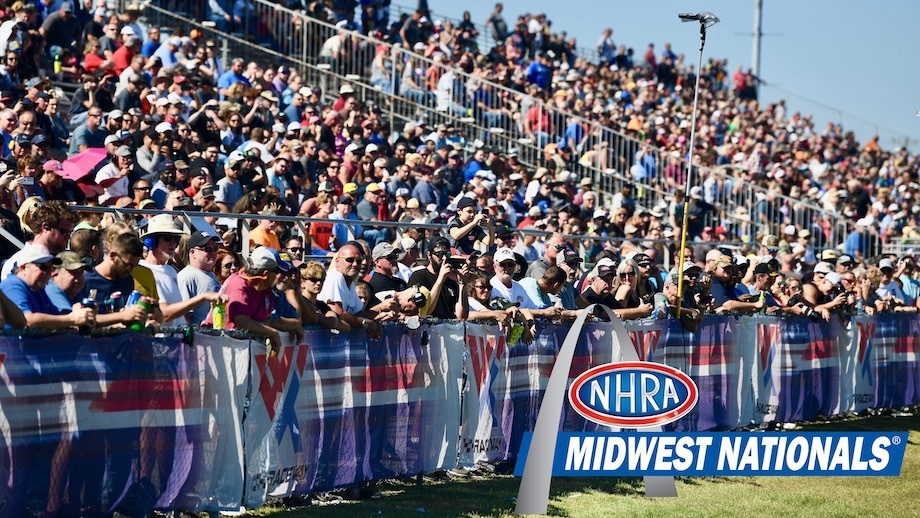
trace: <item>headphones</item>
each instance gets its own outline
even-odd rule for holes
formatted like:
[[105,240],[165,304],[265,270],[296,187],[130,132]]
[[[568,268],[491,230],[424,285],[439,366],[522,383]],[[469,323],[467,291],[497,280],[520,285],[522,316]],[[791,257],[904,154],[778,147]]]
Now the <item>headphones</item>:
[[143,245],[149,250],[153,250],[157,248],[158,244],[158,237],[151,235],[147,235],[143,240]]
[[427,301],[427,297],[421,292],[419,286],[415,284],[415,293],[412,297],[412,301],[416,306],[416,307],[420,309],[424,306]]

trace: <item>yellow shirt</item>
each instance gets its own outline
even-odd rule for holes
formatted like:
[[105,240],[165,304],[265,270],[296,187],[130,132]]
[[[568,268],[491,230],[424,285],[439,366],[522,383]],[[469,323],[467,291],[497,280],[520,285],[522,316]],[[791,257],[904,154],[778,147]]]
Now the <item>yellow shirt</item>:
[[159,297],[153,272],[148,268],[139,264],[132,270],[131,274],[134,280],[134,289],[141,293],[142,295],[150,298],[154,301],[159,301]]

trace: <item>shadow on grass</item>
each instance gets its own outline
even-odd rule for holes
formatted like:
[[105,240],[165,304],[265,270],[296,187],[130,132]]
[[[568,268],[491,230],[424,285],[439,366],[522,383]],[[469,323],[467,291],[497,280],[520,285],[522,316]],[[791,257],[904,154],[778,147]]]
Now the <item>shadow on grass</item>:
[[[474,478],[442,482],[430,482],[420,485],[407,484],[384,491],[367,500],[346,502],[332,506],[312,506],[293,509],[265,508],[257,510],[256,514],[273,517],[386,516],[463,517],[504,516],[513,515],[520,479],[507,475],[497,475],[484,478]],[[548,514],[552,516],[568,516],[569,512],[552,499],[560,500],[586,493],[597,492],[626,497],[644,497],[644,484],[641,478],[557,477],[552,481]],[[798,428],[803,431],[893,431],[920,430],[920,416],[894,418],[881,416],[804,424]],[[679,492],[680,485],[701,486],[708,484],[736,484],[741,492],[746,487],[762,487],[760,479],[753,477],[677,477]]]

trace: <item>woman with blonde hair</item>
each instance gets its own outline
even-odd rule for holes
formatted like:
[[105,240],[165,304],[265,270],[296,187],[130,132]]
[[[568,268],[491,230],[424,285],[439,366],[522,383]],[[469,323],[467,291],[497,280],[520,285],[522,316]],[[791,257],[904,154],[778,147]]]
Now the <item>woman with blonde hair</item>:
[[648,302],[642,302],[638,289],[639,267],[633,258],[621,260],[616,270],[617,274],[612,291],[614,297],[620,305],[620,310],[616,312],[621,318],[628,319],[644,318],[652,314],[653,306]]
[[42,199],[37,196],[33,196],[25,199],[19,208],[17,215],[19,218],[22,231],[28,242],[34,237],[29,225],[32,216],[36,209],[37,209],[43,205]]
[[319,325],[328,329],[336,329],[342,332],[347,332],[351,329],[349,325],[338,317],[336,313],[324,302],[317,299],[326,277],[326,270],[317,262],[311,261],[301,264],[298,269],[300,274],[300,286],[302,306],[303,323],[307,325]]

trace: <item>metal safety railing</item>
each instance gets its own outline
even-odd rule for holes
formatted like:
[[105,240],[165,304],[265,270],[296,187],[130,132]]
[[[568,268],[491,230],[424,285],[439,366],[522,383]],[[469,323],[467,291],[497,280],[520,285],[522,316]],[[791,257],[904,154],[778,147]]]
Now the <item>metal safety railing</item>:
[[[567,162],[566,169],[577,177],[591,177],[600,191],[614,194],[626,183],[637,186],[637,205],[651,207],[668,202],[686,173],[686,161],[654,147],[648,147],[649,159],[641,174],[626,176],[635,163],[642,143],[638,140],[520,92],[492,82],[475,72],[467,73],[460,67],[448,68],[445,63],[379,40],[304,16],[303,11],[294,11],[263,0],[253,0],[250,21],[239,25],[236,33],[223,32],[150,4],[146,14],[159,19],[158,23],[181,22],[231,43],[233,55],[269,57],[273,65],[290,64],[304,68],[307,80],[333,91],[346,80],[359,90],[359,98],[385,107],[392,121],[422,119],[432,127],[441,121],[462,128],[469,142],[476,140],[507,151],[511,146],[518,150],[521,161],[535,166],[545,163],[544,146],[557,140],[569,124],[580,124],[587,138],[582,148],[582,159]],[[725,222],[744,229],[741,237],[752,240],[764,233],[778,234],[784,225],[792,224],[821,235],[823,243],[841,243],[847,233],[847,222],[835,211],[827,211],[818,205],[777,193],[718,169],[701,167],[691,170],[691,184],[702,185],[709,179],[720,187],[712,199],[715,209],[704,223],[714,226]],[[738,211],[740,207],[748,211],[748,216]]]
[[[247,258],[249,251],[249,223],[265,220],[270,220],[291,226],[289,232],[291,237],[306,237],[309,233],[310,225],[314,223],[324,224],[343,225],[348,228],[350,236],[358,232],[357,227],[391,229],[394,233],[392,241],[411,228],[424,231],[429,238],[437,235],[448,236],[448,225],[440,223],[415,223],[384,221],[371,221],[293,216],[207,212],[176,210],[154,210],[93,206],[72,206],[73,211],[113,214],[113,220],[130,222],[130,218],[142,218],[163,214],[171,215],[181,220],[186,228],[192,230],[215,230],[214,226],[206,220],[230,220],[236,223],[231,228],[238,232],[237,248]],[[562,234],[566,241],[574,245],[580,256],[586,260],[590,259],[591,251],[597,252],[601,247],[608,245],[615,247],[628,239],[625,238],[592,234]],[[658,248],[664,252],[680,244],[678,239],[643,239],[639,240],[645,248]],[[533,228],[511,229],[514,236],[521,240],[526,236],[544,238],[554,233]],[[751,244],[742,242],[718,242],[719,246],[727,249],[738,250]],[[658,259],[667,272],[672,266],[673,257],[668,253],[663,253]],[[313,259],[322,260],[325,256],[304,256],[305,260]],[[425,243],[419,243],[420,248],[425,250]]]
[[[478,47],[483,53],[487,53],[492,47],[503,43],[495,38],[493,30],[485,24],[470,20],[477,33],[476,39]],[[415,11],[416,7],[398,4],[389,5],[391,23],[404,15],[409,17]],[[574,46],[573,50],[577,58],[581,58],[598,64],[599,56],[595,48]],[[441,20],[445,23],[449,21],[453,27],[459,27],[463,19],[439,13],[431,12],[432,21]],[[512,13],[502,12],[503,16],[506,22],[509,32],[513,32],[516,22],[520,16]],[[558,36],[565,34],[560,32]]]

